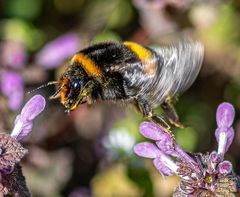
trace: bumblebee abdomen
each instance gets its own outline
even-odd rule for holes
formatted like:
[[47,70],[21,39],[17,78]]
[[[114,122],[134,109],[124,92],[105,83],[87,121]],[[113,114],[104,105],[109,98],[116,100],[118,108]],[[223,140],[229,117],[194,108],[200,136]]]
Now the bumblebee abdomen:
[[157,106],[161,104],[168,96],[173,97],[178,96],[191,86],[198,74],[200,70],[203,58],[203,47],[200,43],[196,42],[184,42],[179,44],[176,46],[167,47],[151,48],[156,54],[155,58],[157,58],[157,69],[153,77],[148,79],[144,85],[140,93],[152,106]]

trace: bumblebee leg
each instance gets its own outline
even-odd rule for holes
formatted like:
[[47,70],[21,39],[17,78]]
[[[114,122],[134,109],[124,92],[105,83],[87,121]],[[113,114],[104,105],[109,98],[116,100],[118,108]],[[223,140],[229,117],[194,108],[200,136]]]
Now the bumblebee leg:
[[181,123],[180,123],[178,115],[172,103],[173,99],[170,97],[168,97],[161,105],[161,107],[166,115],[170,122],[170,123],[179,128],[184,128],[187,126],[185,126]]
[[175,138],[173,132],[172,133],[171,128],[162,117],[157,115],[153,114],[153,111],[149,104],[147,102],[141,101],[139,102],[138,100],[139,107],[141,110],[145,118],[146,118],[152,122],[156,124],[165,132],[171,137],[172,142],[172,146],[174,149],[174,142]]

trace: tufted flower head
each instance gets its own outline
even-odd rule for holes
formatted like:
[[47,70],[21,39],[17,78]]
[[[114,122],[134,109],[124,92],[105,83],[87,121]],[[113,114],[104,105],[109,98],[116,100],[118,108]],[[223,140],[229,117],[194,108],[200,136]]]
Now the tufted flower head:
[[16,141],[17,140],[13,138],[7,134],[0,133],[0,172],[8,174],[11,173],[16,163],[20,162],[20,161],[24,156],[27,152],[27,150],[22,147],[20,143]]
[[218,152],[214,151],[205,154],[199,153],[187,153],[174,141],[175,149],[172,148],[171,143],[171,138],[156,125],[152,123],[144,122],[140,125],[140,131],[142,135],[154,141],[155,143],[145,142],[135,145],[134,150],[135,153],[140,156],[153,159],[154,165],[161,174],[167,176],[174,174],[180,177],[181,181],[179,185],[175,190],[173,196],[232,196],[240,191],[239,185],[240,181],[239,177],[234,174],[231,162],[223,159],[225,154],[232,142],[234,134],[234,130],[232,127],[235,112],[233,106],[228,103],[224,103],[219,106],[217,112],[217,123],[218,127],[215,133],[218,143]]
[[200,173],[191,168],[186,161],[178,161],[177,164],[179,168],[177,174],[181,179],[179,186],[175,189],[174,196],[185,196],[189,195],[196,196],[228,196],[236,193],[239,191],[238,184],[239,181],[237,176],[233,172],[231,163],[228,161],[223,161],[222,157],[214,151],[211,153],[202,154],[200,153],[195,153],[191,156],[196,160],[197,164],[200,169]]
[[25,178],[22,173],[22,169],[20,165],[18,164],[16,164],[11,174],[3,174],[1,175],[0,190],[0,194],[5,197],[5,196],[24,197],[31,197],[31,195],[27,187],[26,183]]

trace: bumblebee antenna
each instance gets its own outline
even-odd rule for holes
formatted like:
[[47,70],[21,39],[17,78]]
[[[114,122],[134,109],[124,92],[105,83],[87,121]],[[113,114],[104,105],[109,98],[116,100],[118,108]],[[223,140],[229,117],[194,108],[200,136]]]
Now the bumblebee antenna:
[[38,87],[37,88],[30,91],[27,93],[29,94],[36,91],[37,90],[44,88],[51,85],[59,84],[59,82],[57,81],[51,81],[46,84],[44,84]]
[[58,92],[62,92],[61,91],[64,87],[66,85],[63,84],[53,95],[48,98],[51,100],[58,98],[56,96],[60,93]]

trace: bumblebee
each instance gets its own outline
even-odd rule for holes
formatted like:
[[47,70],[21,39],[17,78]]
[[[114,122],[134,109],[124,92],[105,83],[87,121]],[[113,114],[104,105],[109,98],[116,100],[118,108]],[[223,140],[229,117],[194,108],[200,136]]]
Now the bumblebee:
[[185,41],[174,46],[150,47],[145,47],[133,42],[113,42],[96,44],[79,51],[72,57],[66,70],[62,75],[58,82],[50,82],[51,84],[58,83],[58,88],[54,95],[51,96],[51,99],[60,98],[61,102],[69,112],[73,110],[79,105],[85,103],[92,104],[99,100],[116,102],[121,101],[125,103],[130,103],[136,106],[142,113],[145,118],[157,124],[174,139],[174,135],[172,134],[170,125],[166,122],[162,116],[154,114],[153,109],[160,106],[162,108],[170,123],[178,127],[184,127],[179,121],[179,118],[171,102],[187,89],[193,83],[199,72],[201,67],[203,56],[203,47],[199,42]]

